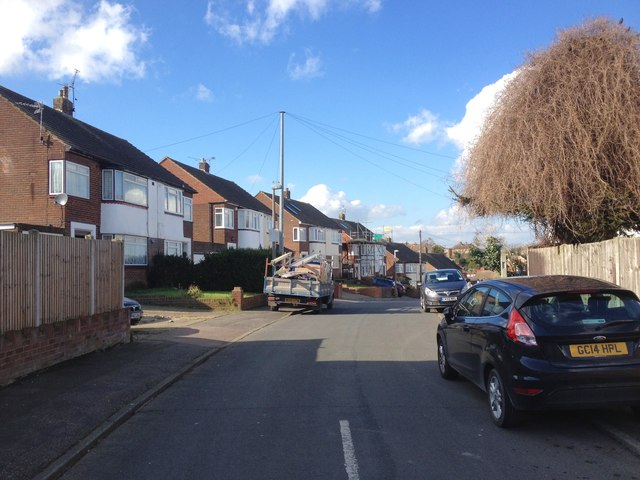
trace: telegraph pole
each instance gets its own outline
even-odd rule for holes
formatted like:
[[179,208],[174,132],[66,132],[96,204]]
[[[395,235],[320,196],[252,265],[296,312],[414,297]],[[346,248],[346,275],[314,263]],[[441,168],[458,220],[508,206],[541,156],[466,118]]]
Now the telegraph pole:
[[422,283],[422,241],[421,230],[419,230],[419,251],[418,249],[419,257],[418,278],[416,284],[419,285]]
[[284,253],[284,185],[284,116],[285,112],[281,110],[280,115],[280,186],[280,192],[279,215],[279,220],[278,224],[279,228],[279,253],[282,254]]

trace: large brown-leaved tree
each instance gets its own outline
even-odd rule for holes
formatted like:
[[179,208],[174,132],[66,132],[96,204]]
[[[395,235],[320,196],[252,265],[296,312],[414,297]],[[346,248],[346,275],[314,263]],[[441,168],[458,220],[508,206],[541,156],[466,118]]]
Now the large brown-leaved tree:
[[553,44],[545,50],[531,54],[502,92],[487,118],[481,133],[467,155],[461,183],[457,189],[457,199],[477,215],[515,217],[532,223],[539,239],[552,243],[580,243],[604,240],[640,227],[640,36],[621,21],[598,18],[559,33]]

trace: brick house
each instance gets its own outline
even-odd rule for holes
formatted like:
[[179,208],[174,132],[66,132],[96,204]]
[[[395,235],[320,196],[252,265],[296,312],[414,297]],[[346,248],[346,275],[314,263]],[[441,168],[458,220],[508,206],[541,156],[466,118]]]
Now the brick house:
[[345,214],[341,213],[337,219],[333,219],[341,231],[342,244],[341,245],[341,262],[342,277],[345,278],[361,279],[380,275],[384,275],[386,268],[386,251],[384,243],[374,240],[374,233],[358,222],[346,220]]
[[[291,199],[289,190],[285,188],[284,193],[283,213],[284,217],[283,225],[284,251],[293,251],[294,257],[299,258],[317,253],[326,257],[331,262],[335,276],[340,276],[340,249],[342,240],[340,229],[333,220],[308,203]],[[259,201],[269,209],[272,205],[272,194],[262,191],[255,196]],[[275,196],[276,215],[278,215],[280,202],[280,196]]]
[[164,168],[196,190],[193,196],[193,249],[194,261],[199,262],[205,254],[229,248],[270,248],[269,231],[271,223],[271,210],[266,207],[253,196],[233,182],[211,174],[209,164],[204,159],[200,161],[199,168],[188,166],[166,156],[159,164]]
[[52,108],[0,86],[0,229],[18,231],[38,230],[43,233],[83,238],[88,237],[123,241],[125,254],[125,284],[146,283],[148,266],[155,253],[191,256],[191,199],[193,190],[127,141],[92,126],[73,117],[74,108],[66,87],[61,90]]

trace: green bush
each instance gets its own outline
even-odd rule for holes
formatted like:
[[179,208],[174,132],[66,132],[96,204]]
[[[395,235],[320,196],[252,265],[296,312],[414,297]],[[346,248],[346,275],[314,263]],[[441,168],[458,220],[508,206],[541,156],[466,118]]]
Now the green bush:
[[170,255],[157,254],[155,255],[148,271],[148,281],[149,287],[171,287],[183,289],[194,283],[194,264],[189,258]]
[[242,287],[247,292],[261,292],[263,288],[263,281],[265,270],[265,262],[272,252],[266,249],[231,249],[216,253],[205,255],[205,259],[194,266],[194,282],[204,291],[229,291],[237,286]]

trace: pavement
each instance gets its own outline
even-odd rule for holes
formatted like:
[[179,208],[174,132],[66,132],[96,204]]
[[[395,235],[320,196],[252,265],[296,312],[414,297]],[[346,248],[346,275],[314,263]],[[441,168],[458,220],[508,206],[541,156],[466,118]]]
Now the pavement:
[[145,314],[140,324],[131,327],[131,342],[79,357],[30,375],[0,389],[0,480],[49,479],[57,478],[99,441],[133,415],[141,407],[192,369],[231,344],[291,314],[284,311],[272,312],[267,308],[239,312],[178,310],[143,305]]
[[[131,342],[83,356],[25,377],[0,390],[0,480],[56,479],[97,443],[129,418],[146,403],[171,385],[192,369],[231,344],[290,315],[289,311],[271,312],[267,307],[243,312],[192,311],[146,306],[143,321],[131,329]],[[635,418],[627,408],[589,412],[588,417],[592,423],[640,457],[640,419]],[[359,296],[348,294],[344,300],[357,300]]]

